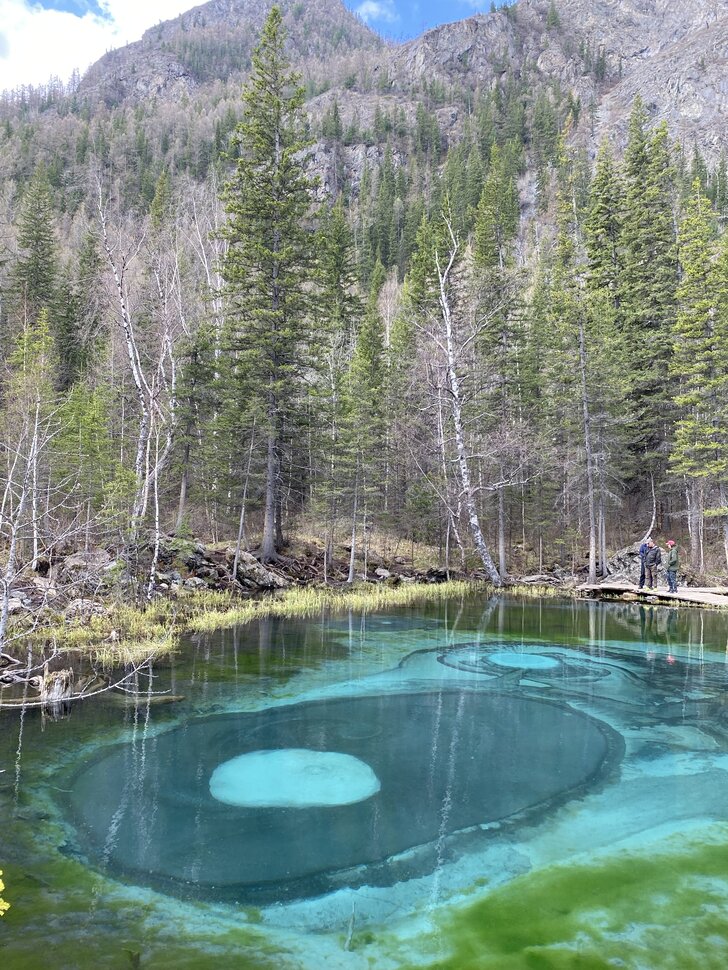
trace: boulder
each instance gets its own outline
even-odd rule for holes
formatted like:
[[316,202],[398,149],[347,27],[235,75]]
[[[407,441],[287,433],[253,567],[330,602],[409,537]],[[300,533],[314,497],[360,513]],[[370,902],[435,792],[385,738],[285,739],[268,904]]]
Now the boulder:
[[379,567],[374,570],[374,574],[377,578],[385,580],[390,578],[392,574],[390,571],[382,567]]
[[[288,585],[286,580],[266,568],[256,560],[253,555],[245,551],[241,551],[238,558],[237,573],[235,579],[248,588],[272,589],[283,588]],[[226,551],[226,558],[232,571],[235,556],[235,548],[229,547]]]
[[25,609],[25,605],[21,599],[17,597],[10,597],[8,603],[8,615],[12,615],[19,612],[23,611]]
[[78,598],[71,601],[64,611],[64,619],[69,620],[88,619],[95,615],[104,615],[106,611],[103,605],[91,599]]
[[53,599],[59,595],[59,591],[54,580],[48,577],[35,576],[31,578],[31,585],[34,594],[40,594],[44,599],[49,600]]
[[82,592],[88,592],[96,590],[104,583],[106,570],[112,563],[112,556],[105,549],[96,549],[75,553],[65,558],[59,569],[59,583],[67,584]]
[[540,585],[558,585],[563,582],[563,578],[554,574],[541,573],[524,576],[517,579],[517,584]]
[[[609,579],[615,581],[625,581],[638,584],[640,575],[639,542],[635,543],[616,552],[609,560]],[[662,563],[658,568],[658,577],[665,578],[666,549],[661,547],[662,555]],[[679,576],[681,582],[687,580],[682,570]]]

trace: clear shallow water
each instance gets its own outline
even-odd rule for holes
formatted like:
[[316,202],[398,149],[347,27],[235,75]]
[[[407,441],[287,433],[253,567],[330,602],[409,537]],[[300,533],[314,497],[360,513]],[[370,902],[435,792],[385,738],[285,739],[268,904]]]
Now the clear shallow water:
[[[130,967],[137,952],[149,967],[572,967],[718,968],[728,965],[728,718],[726,656],[728,617],[623,605],[475,599],[372,617],[344,616],[310,622],[270,620],[194,642],[156,675],[154,687],[186,695],[181,703],[129,705],[111,696],[75,709],[68,720],[43,723],[38,713],[0,714],[0,806],[4,818],[0,856],[12,908],[0,923],[0,967]],[[214,795],[223,768],[225,784],[243,804],[230,804]],[[265,792],[255,773],[275,753]]]

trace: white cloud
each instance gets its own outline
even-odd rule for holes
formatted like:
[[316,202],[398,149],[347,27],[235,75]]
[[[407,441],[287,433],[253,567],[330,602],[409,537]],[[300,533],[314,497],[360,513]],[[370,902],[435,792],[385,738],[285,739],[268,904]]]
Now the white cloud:
[[66,82],[74,69],[84,70],[108,50],[139,39],[144,31],[161,21],[170,19],[195,6],[196,0],[110,0],[98,0],[107,17],[87,13],[82,17],[55,10],[46,10],[27,0],[0,0],[0,90],[27,84],[44,84],[52,74]]
[[394,7],[393,0],[364,0],[354,10],[366,23],[378,22],[395,23],[400,19]]

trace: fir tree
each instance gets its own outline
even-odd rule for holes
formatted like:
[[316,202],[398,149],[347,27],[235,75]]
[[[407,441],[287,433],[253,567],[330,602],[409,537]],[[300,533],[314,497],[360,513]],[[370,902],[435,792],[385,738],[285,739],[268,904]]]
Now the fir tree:
[[302,115],[304,92],[297,75],[291,72],[284,50],[284,33],[280,8],[273,6],[264,26],[260,42],[253,55],[252,73],[243,94],[244,114],[236,129],[235,141],[238,151],[235,173],[226,185],[224,199],[229,221],[224,233],[230,245],[223,269],[233,317],[230,340],[239,359],[249,395],[260,400],[265,419],[267,444],[264,525],[261,553],[266,562],[276,558],[282,533],[281,512],[281,471],[286,430],[294,415],[308,348],[310,299],[307,285],[313,278],[311,237],[305,223],[311,207],[313,183],[306,173],[304,123]]
[[674,202],[674,176],[666,129],[661,125],[650,135],[646,129],[646,112],[638,98],[633,109],[625,161],[626,192],[622,236],[623,265],[619,290],[620,318],[623,334],[631,352],[630,371],[632,380],[631,403],[633,422],[633,450],[638,478],[643,473],[662,475],[664,468],[664,456],[669,445],[671,398],[668,385],[668,369],[672,346],[671,332],[674,319],[677,270],[673,208]]
[[717,485],[720,493],[720,505],[725,506],[728,468],[728,309],[726,305],[728,250],[724,245],[722,259],[714,259],[714,214],[698,177],[681,223],[679,237],[682,278],[677,291],[678,307],[674,330],[674,344],[670,370],[674,388],[674,403],[679,410],[671,459],[672,469],[694,483],[692,506],[694,530],[693,559],[699,564],[700,550],[697,542],[704,495],[703,483]]
[[604,291],[615,308],[619,305],[619,289],[622,266],[621,239],[624,214],[623,188],[619,173],[615,166],[607,143],[603,141],[597,156],[595,172],[590,191],[587,216],[585,222],[585,240],[588,257],[587,285],[591,291]]

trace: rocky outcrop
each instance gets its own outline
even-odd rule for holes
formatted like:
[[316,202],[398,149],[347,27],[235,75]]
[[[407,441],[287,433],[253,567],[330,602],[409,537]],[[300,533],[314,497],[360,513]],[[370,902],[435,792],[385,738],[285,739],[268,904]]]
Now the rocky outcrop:
[[[678,5],[670,0],[553,0],[558,24],[547,26],[551,0],[521,0],[510,8],[441,26],[390,52],[389,66],[393,87],[402,90],[434,79],[446,84],[487,91],[506,74],[518,75],[530,64],[544,83],[552,79],[586,106],[593,100],[596,108],[595,126],[583,126],[571,136],[593,150],[605,135],[623,145],[634,96],[641,95],[654,121],[667,121],[672,135],[691,146],[695,142],[713,164],[728,147],[728,49],[726,0],[686,0]],[[585,49],[603,62],[599,79],[585,61]],[[456,120],[452,125],[454,137],[460,128]]]
[[84,96],[95,102],[100,102],[110,107],[125,101],[137,102],[160,96],[176,100],[190,93],[195,86],[195,79],[173,55],[165,51],[156,50],[148,52],[144,58],[134,58],[129,56],[127,47],[111,52],[90,68],[85,76],[82,89]]
[[104,583],[107,571],[112,567],[113,559],[110,553],[104,549],[94,549],[87,551],[81,551],[65,557],[54,571],[58,585],[71,588],[76,595],[83,593],[95,593]]
[[232,575],[235,562],[235,548],[231,546],[206,546],[201,543],[167,537],[162,544],[159,557],[160,567],[156,574],[156,583],[160,592],[173,591],[182,587],[195,589],[238,590],[253,592],[282,588],[289,584],[284,577],[263,565],[250,553],[244,550],[239,551],[236,574]]
[[[272,3],[268,0],[211,0],[171,20],[165,21],[146,31],[141,40],[106,54],[85,73],[80,86],[79,97],[94,103],[105,103],[108,107],[125,102],[138,103],[156,97],[171,103],[191,94],[198,86],[245,74],[249,67],[251,53]],[[280,0],[292,60],[305,75],[330,76],[331,63],[352,51],[373,51],[382,47],[382,40],[361,22],[340,0]]]
[[[24,622],[26,615],[49,609],[62,614],[65,620],[85,622],[105,612],[104,599],[113,594],[130,600],[146,591],[151,565],[151,546],[142,546],[129,552],[129,559],[117,558],[109,551],[101,548],[76,552],[54,559],[47,576],[37,576],[22,570],[13,586],[9,603],[9,614],[12,621]],[[241,550],[238,557],[236,576],[232,576],[236,550],[231,546],[207,546],[200,542],[168,536],[162,539],[158,564],[154,577],[154,589],[158,595],[174,595],[185,589],[234,591],[251,594],[285,588],[289,583],[282,570],[267,569],[249,552]]]
[[722,18],[680,40],[639,65],[603,98],[598,111],[599,132],[609,132],[614,140],[625,142],[630,108],[637,94],[641,96],[654,122],[666,121],[671,135],[689,150],[697,143],[708,160],[715,163],[728,146],[728,14]]

